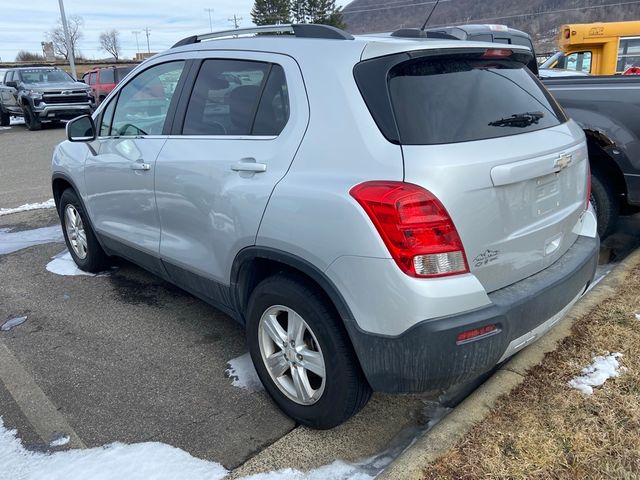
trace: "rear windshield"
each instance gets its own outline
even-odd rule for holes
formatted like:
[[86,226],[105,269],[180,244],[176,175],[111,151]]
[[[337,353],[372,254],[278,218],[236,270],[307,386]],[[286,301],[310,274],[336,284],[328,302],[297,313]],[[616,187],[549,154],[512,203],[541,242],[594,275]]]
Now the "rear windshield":
[[555,126],[565,121],[564,115],[555,102],[527,69],[517,62],[458,58],[421,58],[400,64],[390,70],[388,84],[393,109],[401,143],[418,145],[451,143],[496,138],[539,130]]
[[132,71],[134,67],[120,67],[115,69],[116,71],[116,82],[118,82],[122,80],[126,75]]

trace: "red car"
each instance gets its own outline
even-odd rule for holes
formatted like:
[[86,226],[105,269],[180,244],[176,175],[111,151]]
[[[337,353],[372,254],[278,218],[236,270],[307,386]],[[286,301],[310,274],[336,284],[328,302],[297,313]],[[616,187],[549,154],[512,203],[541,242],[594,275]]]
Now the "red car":
[[82,78],[85,83],[90,86],[92,90],[97,103],[100,104],[113,89],[128,73],[132,71],[134,67],[115,67],[111,66],[109,67],[95,68],[84,74]]

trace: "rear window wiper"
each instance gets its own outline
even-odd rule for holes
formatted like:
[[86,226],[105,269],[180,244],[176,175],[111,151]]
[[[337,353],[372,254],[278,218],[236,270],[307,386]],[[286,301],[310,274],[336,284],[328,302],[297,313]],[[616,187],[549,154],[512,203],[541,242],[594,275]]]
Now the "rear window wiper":
[[537,124],[540,119],[544,117],[544,113],[538,111],[536,112],[527,112],[516,114],[514,114],[509,117],[500,119],[489,123],[488,125],[491,126],[502,127],[506,126],[513,127],[524,128],[533,124]]

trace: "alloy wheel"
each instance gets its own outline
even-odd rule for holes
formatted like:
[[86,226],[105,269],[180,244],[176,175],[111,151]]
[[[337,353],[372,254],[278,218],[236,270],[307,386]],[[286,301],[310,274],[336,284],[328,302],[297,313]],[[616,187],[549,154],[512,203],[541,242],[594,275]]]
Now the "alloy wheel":
[[86,233],[82,219],[77,209],[72,204],[68,204],[65,209],[65,227],[68,239],[73,251],[78,258],[82,260],[86,258],[88,250]]
[[303,318],[295,311],[285,306],[277,305],[268,308],[261,316],[258,329],[258,341],[262,360],[269,374],[280,391],[291,400],[302,405],[312,405],[320,399],[324,391],[326,382],[326,369],[323,355],[315,335]]

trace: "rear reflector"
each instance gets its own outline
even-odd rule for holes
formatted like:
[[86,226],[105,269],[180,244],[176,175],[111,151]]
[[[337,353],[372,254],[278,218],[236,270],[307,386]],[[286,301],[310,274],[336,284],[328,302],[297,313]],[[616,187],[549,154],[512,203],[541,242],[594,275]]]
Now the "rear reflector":
[[432,193],[421,187],[409,183],[393,181],[373,181],[360,184],[352,188],[350,193],[365,210],[400,269],[408,275],[416,277],[439,277],[469,272],[463,245],[453,222],[443,205]]
[[487,49],[482,56],[482,58],[507,58],[512,56],[513,55],[513,51],[509,49]]
[[456,339],[456,343],[463,343],[470,340],[485,336],[492,333],[497,332],[497,327],[495,324],[491,324],[485,326],[470,330],[464,332],[459,334]]

